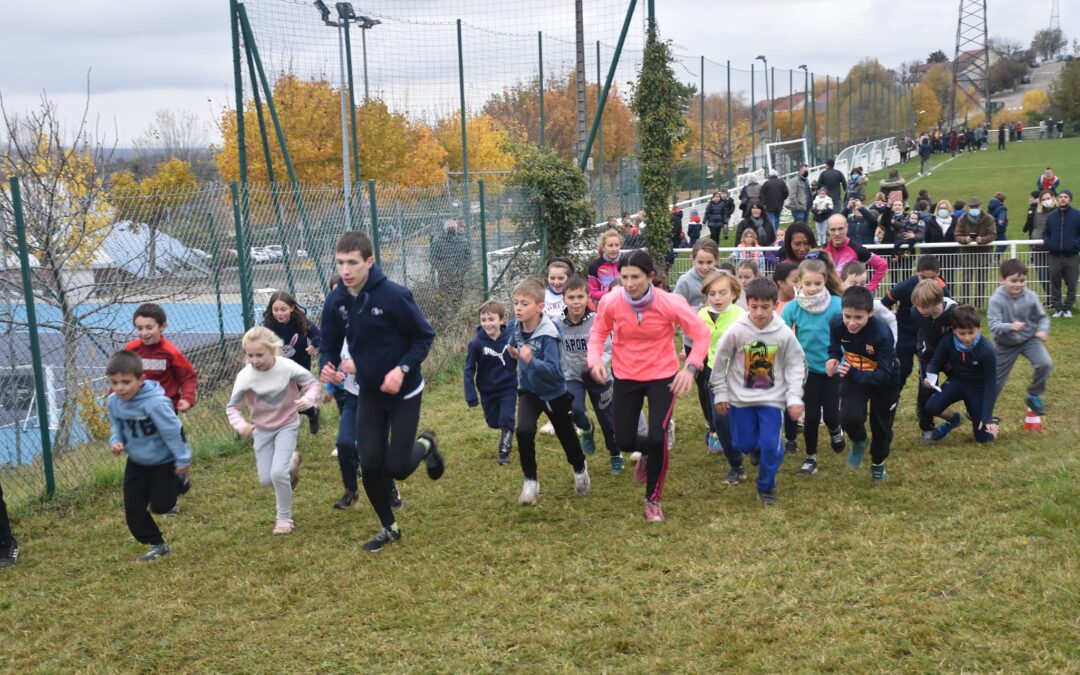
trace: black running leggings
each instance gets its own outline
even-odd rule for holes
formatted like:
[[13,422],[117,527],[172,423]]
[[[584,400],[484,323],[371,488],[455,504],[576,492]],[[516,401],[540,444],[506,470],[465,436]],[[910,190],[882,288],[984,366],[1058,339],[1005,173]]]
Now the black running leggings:
[[408,399],[380,394],[372,394],[361,390],[357,398],[356,429],[356,445],[362,472],[361,479],[366,493],[383,527],[388,528],[396,522],[391,505],[391,488],[393,480],[405,480],[417,469],[426,452],[426,448],[416,441],[422,393]]
[[824,417],[826,428],[832,433],[840,428],[840,406],[839,377],[829,377],[824,374],[808,372],[804,387],[805,418],[804,425],[805,451],[807,455],[815,455],[817,450],[820,420]]
[[615,436],[622,452],[635,452],[638,421],[646,398],[649,407],[647,444],[644,449],[647,465],[646,499],[657,501],[661,500],[664,481],[667,470],[668,448],[666,444],[667,429],[673,412],[675,398],[670,389],[674,376],[662,379],[649,381],[622,380],[615,378],[613,387],[614,397],[613,402],[615,413]]

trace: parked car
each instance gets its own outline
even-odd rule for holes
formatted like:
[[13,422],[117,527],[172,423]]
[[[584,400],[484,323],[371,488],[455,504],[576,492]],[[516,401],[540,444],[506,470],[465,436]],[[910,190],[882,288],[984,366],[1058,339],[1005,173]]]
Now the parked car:
[[1041,65],[1040,61],[1036,59],[1036,60],[1031,61],[1029,65],[1032,68],[1039,68]]
[[1020,79],[1020,83],[1023,84],[1030,84],[1031,82],[1031,77],[1028,75],[1023,75]]

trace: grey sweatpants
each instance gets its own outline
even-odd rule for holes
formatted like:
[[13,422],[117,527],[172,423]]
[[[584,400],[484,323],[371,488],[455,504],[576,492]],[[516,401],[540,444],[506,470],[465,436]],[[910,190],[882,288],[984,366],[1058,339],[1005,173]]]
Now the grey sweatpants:
[[1017,359],[1021,354],[1031,362],[1034,370],[1033,380],[1027,391],[1029,395],[1040,396],[1046,391],[1049,378],[1053,369],[1051,357],[1042,341],[1033,337],[1018,345],[996,345],[997,368],[996,381],[999,396]]
[[254,448],[257,471],[260,484],[274,487],[276,501],[277,519],[292,519],[292,491],[289,472],[292,456],[296,448],[299,422],[273,430],[263,430],[257,429],[253,430]]

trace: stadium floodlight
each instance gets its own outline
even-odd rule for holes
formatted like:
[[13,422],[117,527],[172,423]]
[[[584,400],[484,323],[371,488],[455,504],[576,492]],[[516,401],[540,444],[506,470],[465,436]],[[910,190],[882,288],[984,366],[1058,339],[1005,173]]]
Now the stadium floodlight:
[[365,105],[369,99],[368,73],[366,43],[366,32],[377,25],[381,25],[382,21],[366,16],[362,15],[356,17],[356,23],[361,28],[363,64],[364,99]]
[[759,55],[754,59],[763,61],[763,68],[765,80],[766,98],[768,101],[768,109],[769,113],[768,122],[768,126],[769,142],[774,141],[773,134],[773,117],[772,113],[774,104],[773,99],[775,92],[775,82],[773,82],[773,91],[770,91],[769,74],[768,62],[766,56]]
[[322,0],[314,0],[314,6],[320,11],[322,22],[330,24],[330,10]]

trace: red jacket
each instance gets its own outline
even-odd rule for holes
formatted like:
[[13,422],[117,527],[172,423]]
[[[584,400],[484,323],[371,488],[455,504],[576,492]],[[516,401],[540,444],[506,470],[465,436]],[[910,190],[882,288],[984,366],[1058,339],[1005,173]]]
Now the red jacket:
[[158,382],[162,387],[166,395],[172,402],[175,410],[180,400],[185,400],[193,407],[196,402],[197,377],[193,367],[176,346],[163,336],[159,343],[152,345],[144,345],[139,337],[126,344],[124,348],[135,352],[141,357],[146,379]]

